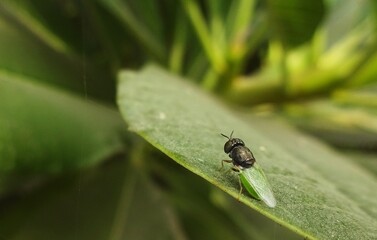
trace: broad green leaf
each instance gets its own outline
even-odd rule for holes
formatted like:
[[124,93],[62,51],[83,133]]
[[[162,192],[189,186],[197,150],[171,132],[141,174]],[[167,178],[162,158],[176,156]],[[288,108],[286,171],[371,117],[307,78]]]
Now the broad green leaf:
[[[216,189],[202,179],[181,167],[164,159],[160,162],[161,153],[154,157],[149,156],[142,161],[155,168],[153,172],[154,178],[149,178],[145,173],[145,168],[139,168],[132,165],[129,160],[115,159],[95,170],[83,171],[78,175],[71,175],[56,179],[32,193],[3,203],[0,207],[0,235],[6,240],[27,239],[52,239],[57,240],[78,238],[83,240],[122,239],[175,239],[179,240],[190,239],[271,239],[275,236],[284,236],[284,239],[303,239],[261,215],[251,211],[245,206]],[[188,181],[196,187],[183,189],[182,185]],[[162,186],[156,183],[156,178],[167,183]]]
[[58,90],[10,76],[0,78],[0,124],[1,128],[0,135],[0,167],[1,177],[5,173],[53,173],[91,166],[104,159],[123,150],[122,132],[125,130],[119,115],[112,109]]
[[[220,171],[221,160],[227,158],[223,151],[224,140],[219,133],[229,133],[234,129],[234,136],[243,139],[251,149],[270,182],[277,201],[276,207],[272,209],[244,193],[239,200],[277,222],[309,238],[333,239],[375,239],[377,235],[377,193],[372,189],[377,189],[376,178],[346,158],[332,151],[323,145],[297,133],[291,133],[290,128],[277,124],[267,125],[265,119],[255,119],[248,123],[209,95],[176,77],[168,74],[155,67],[148,67],[139,73],[124,71],[119,74],[118,95],[119,107],[131,130],[136,132],[157,148],[166,154],[178,163],[235,197],[238,196],[238,179],[232,172]],[[189,188],[190,184],[182,187]]]
[[[145,160],[152,169],[152,174],[155,178],[164,183],[163,185],[174,202],[175,208],[179,213],[179,217],[190,239],[276,239],[276,236],[280,236],[284,239],[303,239],[298,235],[278,224],[269,220],[268,218],[252,210],[227,194],[212,185],[196,175],[179,166],[172,161],[168,161],[164,155],[163,161],[156,161],[156,158]],[[189,187],[185,187],[189,183]]]

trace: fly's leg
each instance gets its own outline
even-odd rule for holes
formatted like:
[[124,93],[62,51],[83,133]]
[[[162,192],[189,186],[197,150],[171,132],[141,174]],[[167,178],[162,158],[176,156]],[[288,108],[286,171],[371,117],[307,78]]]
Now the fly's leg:
[[[243,190],[242,184],[240,179],[238,176],[239,186],[240,188],[239,193],[237,199],[239,201],[241,195]],[[238,173],[242,172],[241,171],[241,168],[237,166],[234,166],[230,169]],[[233,161],[231,160],[222,160],[222,163],[221,161],[222,167],[218,170],[221,170],[224,166],[224,162],[229,163],[233,163]]]
[[[232,163],[232,160],[222,160],[221,163],[222,166],[221,167],[219,170],[223,169],[224,165],[224,162],[228,163]],[[232,167],[232,169],[233,169],[233,168]]]

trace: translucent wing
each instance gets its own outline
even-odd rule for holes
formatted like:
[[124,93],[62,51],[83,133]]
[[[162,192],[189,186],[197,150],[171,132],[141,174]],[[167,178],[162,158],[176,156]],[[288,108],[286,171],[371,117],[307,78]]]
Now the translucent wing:
[[260,166],[256,163],[254,163],[253,167],[245,169],[241,171],[239,176],[241,181],[244,186],[252,196],[256,198],[261,200],[266,203],[266,205],[272,208],[276,206],[276,200],[274,196],[270,185],[267,180],[266,176],[265,176],[263,171]]

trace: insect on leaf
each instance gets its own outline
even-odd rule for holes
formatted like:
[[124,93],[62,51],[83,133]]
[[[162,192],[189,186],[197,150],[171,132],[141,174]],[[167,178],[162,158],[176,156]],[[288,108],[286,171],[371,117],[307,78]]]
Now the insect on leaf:
[[377,190],[377,182],[375,177],[359,165],[320,142],[301,133],[282,121],[270,119],[252,114],[246,119],[231,111],[215,98],[176,76],[170,74],[155,66],[149,66],[139,72],[125,71],[120,72],[118,86],[118,102],[120,110],[130,129],[142,137],[182,166],[208,181],[236,198],[239,192],[237,188],[237,179],[218,170],[221,159],[224,159],[224,139],[217,134],[235,129],[235,132],[250,146],[273,188],[277,203],[275,208],[270,208],[266,205],[243,196],[240,201],[278,223],[310,239],[377,239]]

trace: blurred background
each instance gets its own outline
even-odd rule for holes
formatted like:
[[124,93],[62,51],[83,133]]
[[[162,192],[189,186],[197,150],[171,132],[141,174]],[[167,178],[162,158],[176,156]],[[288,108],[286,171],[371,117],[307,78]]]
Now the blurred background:
[[116,80],[119,69],[131,69],[136,71],[149,63],[157,64],[167,71],[181,76],[214,95],[241,113],[282,118],[291,125],[348,155],[359,165],[376,176],[377,167],[377,2],[373,0],[209,0],[205,1],[127,0],[2,0],[0,4],[0,239],[254,239],[303,239],[299,236],[246,207],[192,173],[179,166],[135,135],[129,132],[116,107]]

